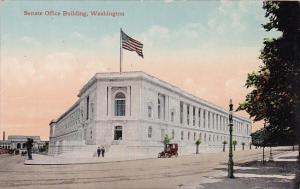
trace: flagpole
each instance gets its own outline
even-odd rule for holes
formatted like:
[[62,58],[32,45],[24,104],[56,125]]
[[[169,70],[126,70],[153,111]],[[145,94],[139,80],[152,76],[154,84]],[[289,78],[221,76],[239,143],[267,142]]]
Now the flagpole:
[[123,57],[122,48],[122,28],[120,28],[120,74],[122,71],[122,55]]

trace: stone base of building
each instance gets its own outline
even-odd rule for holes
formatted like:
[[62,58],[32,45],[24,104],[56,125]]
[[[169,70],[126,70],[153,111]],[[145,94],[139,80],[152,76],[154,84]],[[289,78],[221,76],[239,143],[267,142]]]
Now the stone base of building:
[[[116,144],[106,145],[88,145],[77,142],[70,142],[61,146],[50,146],[48,154],[53,156],[70,157],[86,158],[97,157],[97,148],[103,146],[105,149],[105,157],[113,157],[111,158],[120,157],[133,157],[137,156],[138,157],[142,156],[153,157],[157,157],[159,152],[163,151],[164,147],[163,144],[157,144],[153,143],[151,146],[133,145]],[[196,153],[196,145],[189,145],[181,146],[179,145],[178,155],[190,155]],[[216,146],[208,145],[199,145],[199,153],[204,153],[222,151],[223,146],[219,145],[220,146],[214,145]]]

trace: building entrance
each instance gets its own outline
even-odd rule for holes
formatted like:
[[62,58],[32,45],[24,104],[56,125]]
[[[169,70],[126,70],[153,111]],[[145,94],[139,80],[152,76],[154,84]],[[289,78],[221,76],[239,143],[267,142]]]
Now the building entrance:
[[115,126],[114,131],[114,140],[122,140],[122,126]]

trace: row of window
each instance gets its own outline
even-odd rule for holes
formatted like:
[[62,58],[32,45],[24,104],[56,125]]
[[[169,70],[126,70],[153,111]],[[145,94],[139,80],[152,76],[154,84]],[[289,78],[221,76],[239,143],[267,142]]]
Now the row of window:
[[[210,112],[207,110],[199,108],[196,108],[194,105],[192,108],[192,125],[194,126],[198,125],[198,127],[202,127],[204,128],[206,127],[210,129],[210,128],[224,132],[229,130],[228,125],[228,117],[214,113]],[[234,123],[234,130],[236,133],[245,134],[247,135],[249,132],[249,126],[248,124],[245,128],[242,123],[243,122],[241,122],[234,120],[233,125]],[[161,119],[162,105],[161,101],[164,100],[164,96],[159,95],[158,98],[157,113],[158,111],[158,119]],[[184,104],[181,100],[180,105],[180,123],[183,124],[184,122]],[[186,124],[190,126],[190,105],[186,103]],[[148,118],[152,118],[153,114],[153,110],[151,105],[147,105]],[[174,123],[175,117],[175,111],[171,110],[170,116],[171,114],[170,121]],[[196,124],[196,116],[197,116],[198,120]],[[202,125],[201,121],[203,121]]]
[[[186,135],[188,141],[195,141],[199,139],[201,140],[199,141],[210,142],[223,142],[224,140],[227,141],[229,140],[229,136],[225,135],[215,134],[211,134],[198,132],[194,132],[188,131],[186,132],[182,130],[180,132],[180,139],[181,141],[185,140],[185,133],[187,133],[187,137]],[[152,126],[149,126],[148,129],[148,138],[152,138],[153,134],[153,130]],[[171,132],[170,136],[168,135],[170,138],[171,139],[175,139],[176,134],[174,128]],[[166,135],[165,129],[161,129],[161,140],[163,140]]]
[[66,130],[73,129],[78,123],[79,125],[80,119],[79,121],[80,115],[79,117],[80,111],[79,113],[79,108],[77,108],[77,109],[70,114],[71,115],[66,116],[61,120],[58,122],[55,128],[56,131],[58,132],[62,132]]
[[[197,113],[198,119],[198,127],[202,126],[201,125],[201,120],[203,120],[203,128],[207,127],[210,128],[222,131],[228,131],[228,118],[224,116],[214,113],[208,111],[204,109],[203,108],[203,113],[201,116],[201,108],[197,108],[198,111],[196,112],[196,108],[194,105],[192,108],[192,125],[195,126],[196,124],[196,115]],[[126,104],[126,99],[124,93],[120,92],[119,92],[115,95],[114,102],[115,107],[115,111],[114,115],[117,116],[125,116]],[[165,96],[161,94],[158,94],[157,113],[158,120],[159,119],[161,119],[163,114],[163,119],[165,116],[165,112],[164,108],[165,102]],[[246,128],[242,127],[242,123],[237,121],[234,121],[234,126],[237,126],[236,132],[239,133],[248,134],[248,125]],[[186,110],[187,112],[186,121],[187,125],[190,125],[190,105],[186,104],[187,108]],[[183,106],[184,104],[181,100],[180,105],[180,123],[183,124]],[[147,108],[148,112],[148,117],[152,119],[153,113],[152,106],[150,105],[149,104]],[[170,121],[174,123],[175,112],[171,110],[171,116]],[[206,116],[207,114],[207,118],[206,120]]]
[[[228,124],[229,122],[228,117],[216,113],[210,112],[210,111],[192,106],[192,125],[194,126],[198,125],[198,127],[202,127],[204,128],[206,127],[210,129],[210,128],[221,131],[228,131]],[[248,134],[249,132],[249,126],[243,127],[243,126],[242,122],[241,122],[234,120],[234,127],[237,133],[241,133]],[[190,112],[191,106],[188,104],[186,104],[186,124],[189,126],[191,124],[190,121],[191,115],[190,117]],[[180,101],[180,123],[184,125],[184,102]],[[196,115],[198,119],[198,123],[196,123]],[[201,121],[203,121],[203,125],[201,125]]]

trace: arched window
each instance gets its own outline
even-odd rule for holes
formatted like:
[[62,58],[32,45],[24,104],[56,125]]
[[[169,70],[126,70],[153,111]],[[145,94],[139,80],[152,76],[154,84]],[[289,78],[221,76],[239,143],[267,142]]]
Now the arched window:
[[152,127],[150,125],[148,128],[148,138],[151,138],[152,136]]
[[125,103],[126,105],[125,100],[125,95],[122,93],[120,92],[116,94],[115,97],[115,116],[125,116],[125,106],[126,108]]
[[115,126],[114,131],[114,140],[122,140],[122,126]]
[[199,133],[199,138],[201,142],[202,140],[202,135],[203,134]]

